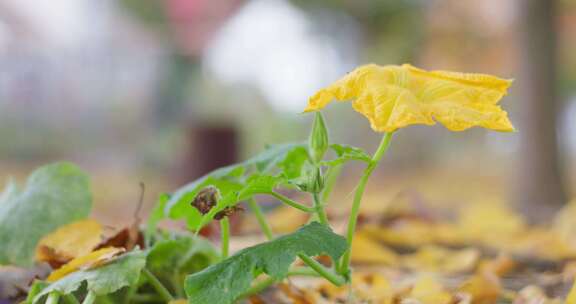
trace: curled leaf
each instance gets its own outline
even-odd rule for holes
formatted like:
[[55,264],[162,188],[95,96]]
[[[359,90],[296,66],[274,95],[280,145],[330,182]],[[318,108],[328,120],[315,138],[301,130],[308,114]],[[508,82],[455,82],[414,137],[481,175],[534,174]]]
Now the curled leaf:
[[36,260],[49,263],[53,269],[58,268],[64,264],[77,257],[85,255],[91,252],[98,244],[101,240],[102,228],[98,222],[90,219],[86,219],[66,225],[43,237],[40,241],[36,249]]
[[72,260],[68,263],[64,265],[60,268],[54,271],[48,276],[47,281],[52,282],[56,281],[76,271],[81,270],[91,269],[105,264],[113,260],[117,256],[126,251],[122,248],[118,248],[110,247],[97,250],[86,255],[78,257]]

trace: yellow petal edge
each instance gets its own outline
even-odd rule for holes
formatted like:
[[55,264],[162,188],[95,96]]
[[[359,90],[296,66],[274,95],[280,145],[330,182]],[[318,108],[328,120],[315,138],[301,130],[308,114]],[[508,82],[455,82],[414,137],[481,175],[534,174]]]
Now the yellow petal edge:
[[392,132],[400,128],[415,124],[432,125],[439,122],[451,131],[462,131],[475,126],[508,133],[515,130],[506,113],[497,103],[505,95],[512,81],[485,74],[474,74],[444,71],[426,71],[407,64],[382,66],[370,64],[359,67],[331,85],[322,89],[309,99],[309,103],[304,112],[319,111],[334,100],[343,101],[352,100],[352,107],[368,119],[373,130],[380,132]]

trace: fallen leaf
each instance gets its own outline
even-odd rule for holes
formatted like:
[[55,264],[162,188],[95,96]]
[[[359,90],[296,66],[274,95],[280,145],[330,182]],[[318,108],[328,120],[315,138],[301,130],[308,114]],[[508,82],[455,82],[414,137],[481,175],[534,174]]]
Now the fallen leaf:
[[566,303],[564,304],[576,304],[576,281],[574,281],[573,285],[568,295],[567,294]]
[[467,205],[461,210],[457,228],[467,239],[481,242],[493,246],[505,244],[513,237],[525,231],[526,227],[525,221],[518,215],[504,205],[490,202],[486,202]]
[[136,209],[133,216],[133,220],[132,224],[128,227],[121,230],[117,233],[111,237],[107,239],[98,245],[96,249],[99,249],[109,247],[123,248],[127,251],[131,251],[137,246],[142,249],[144,246],[144,236],[139,227],[141,222],[139,214],[142,207],[143,203],[145,188],[144,184],[140,182],[140,198]]
[[375,264],[394,265],[398,260],[397,255],[391,250],[382,245],[362,232],[358,232],[355,236],[352,245],[352,254],[351,258],[353,263],[362,264]]
[[416,281],[409,294],[407,298],[418,301],[422,304],[450,304],[453,300],[453,296],[445,290],[441,284],[433,276],[427,275],[423,275]]
[[273,231],[279,233],[289,233],[294,231],[300,227],[305,224],[308,219],[308,215],[297,209],[287,206],[281,206],[276,208],[267,215],[270,224]]
[[472,270],[476,265],[480,256],[480,252],[476,249],[470,248],[459,250],[454,250],[448,249],[434,245],[427,245],[418,249],[416,253],[402,257],[402,264],[406,267],[415,270],[440,272],[449,274],[454,273],[460,273]]
[[74,258],[88,254],[96,247],[101,240],[102,228],[98,222],[90,219],[86,219],[66,225],[43,237],[40,241],[36,249],[36,260],[42,262],[47,262],[53,269],[57,269]]
[[108,248],[103,248],[92,252],[86,255],[78,257],[72,260],[68,263],[64,265],[60,268],[54,271],[48,276],[47,281],[52,282],[56,281],[64,277],[69,274],[79,270],[91,269],[105,264],[113,260],[117,256],[126,251],[122,248],[118,248],[110,247]]
[[495,276],[488,276],[485,274],[476,274],[466,281],[465,281],[459,289],[462,292],[471,296],[471,304],[492,304],[497,303],[499,297],[501,293],[501,289],[499,279]]

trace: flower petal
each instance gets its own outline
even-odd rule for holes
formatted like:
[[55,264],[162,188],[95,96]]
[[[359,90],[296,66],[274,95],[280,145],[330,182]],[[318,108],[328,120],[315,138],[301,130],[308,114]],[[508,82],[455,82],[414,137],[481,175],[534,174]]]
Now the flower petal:
[[335,99],[341,101],[352,99],[353,108],[367,118],[375,132],[390,132],[414,124],[434,125],[436,120],[452,131],[459,131],[478,126],[499,131],[513,131],[514,129],[506,113],[497,104],[505,94],[512,81],[483,74],[468,74],[444,71],[425,71],[407,64],[400,66],[380,66],[372,64],[359,67],[331,85],[319,91],[310,99],[305,112],[316,111],[323,108]]

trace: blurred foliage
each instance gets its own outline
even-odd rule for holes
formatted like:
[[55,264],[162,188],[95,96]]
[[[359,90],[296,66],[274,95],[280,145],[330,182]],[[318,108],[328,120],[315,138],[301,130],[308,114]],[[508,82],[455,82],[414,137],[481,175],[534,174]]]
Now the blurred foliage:
[[165,1],[152,1],[130,0],[122,0],[118,2],[123,6],[127,12],[128,12],[149,27],[150,27],[162,32],[166,32],[169,30],[168,25],[167,15]]
[[365,0],[356,1],[342,0],[333,1],[329,0],[312,1],[300,0],[291,0],[294,4],[312,14],[324,13],[328,10],[349,15],[360,25],[367,47],[363,48],[368,58],[380,58],[400,62],[406,62],[413,58],[423,37],[424,17],[424,2],[412,0],[395,0],[391,1]]

